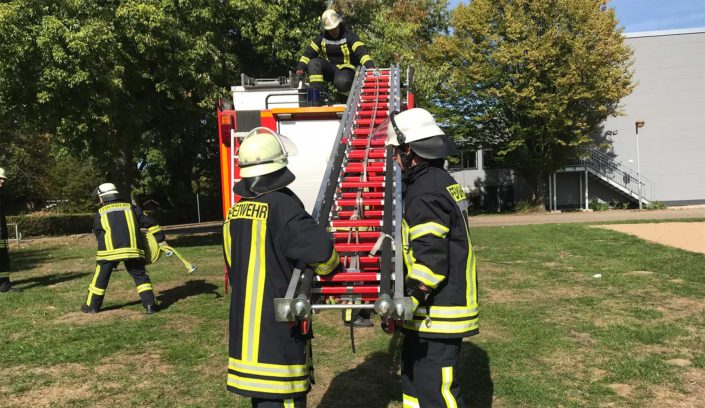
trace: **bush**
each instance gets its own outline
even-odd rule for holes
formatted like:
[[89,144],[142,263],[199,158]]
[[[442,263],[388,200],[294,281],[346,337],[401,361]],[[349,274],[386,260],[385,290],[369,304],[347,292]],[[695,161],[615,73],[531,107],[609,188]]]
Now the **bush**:
[[514,210],[517,213],[524,214],[537,213],[541,213],[546,211],[543,205],[534,205],[527,201],[519,201],[515,203]]
[[594,198],[590,201],[589,208],[595,211],[605,211],[609,209],[609,205],[607,203],[601,202],[598,199]]
[[8,223],[17,223],[19,226],[19,230],[23,237],[44,236],[53,236],[86,233],[92,232],[93,226],[93,214],[62,214],[34,213],[29,215],[11,216],[7,217]]
[[650,210],[662,210],[667,208],[666,204],[664,202],[660,201],[651,201],[645,208],[645,209]]

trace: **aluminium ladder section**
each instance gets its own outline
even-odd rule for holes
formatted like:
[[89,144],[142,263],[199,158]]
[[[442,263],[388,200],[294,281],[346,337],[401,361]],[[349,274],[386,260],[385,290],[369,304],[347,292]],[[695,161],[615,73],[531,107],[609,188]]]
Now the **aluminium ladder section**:
[[[393,162],[393,149],[384,147],[386,129],[377,129],[388,117],[390,113],[401,109],[400,78],[398,65],[389,69],[375,70],[358,69],[353,85],[313,213],[314,219],[331,232],[335,247],[341,258],[342,271],[331,276],[315,276],[312,270],[300,264],[295,270],[285,298],[275,300],[275,313],[278,321],[292,321],[309,319],[311,310],[336,309],[373,309],[384,319],[402,320],[411,318],[412,301],[403,297],[403,276],[401,252],[393,250],[401,247],[401,171]],[[392,289],[392,280],[398,283]]]

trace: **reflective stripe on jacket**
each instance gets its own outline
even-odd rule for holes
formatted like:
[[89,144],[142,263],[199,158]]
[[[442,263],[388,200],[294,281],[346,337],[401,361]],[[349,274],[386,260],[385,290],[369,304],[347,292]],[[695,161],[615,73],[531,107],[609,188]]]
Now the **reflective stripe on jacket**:
[[343,32],[338,40],[330,38],[326,32],[320,34],[310,42],[299,61],[296,70],[304,70],[311,59],[316,57],[324,59],[334,64],[340,69],[348,68],[353,70],[359,65],[363,65],[368,68],[372,68],[374,65],[366,46],[355,33],[341,26]]
[[420,282],[432,290],[429,298],[416,309],[413,320],[404,322],[404,329],[419,332],[419,336],[433,338],[450,338],[470,336],[478,333],[478,311],[476,263],[469,234],[468,217],[468,200],[460,187],[450,175],[439,165],[424,163],[409,170],[405,179],[406,189],[404,199],[403,239],[406,280]]
[[228,390],[244,396],[269,399],[282,399],[295,398],[305,395],[310,389],[309,371],[305,350],[309,338],[300,333],[298,325],[291,327],[289,323],[275,321],[274,298],[284,298],[296,264],[300,262],[311,265],[319,275],[331,273],[339,263],[339,257],[333,246],[330,236],[305,212],[303,204],[290,190],[283,188],[252,199],[244,199],[230,209],[223,226],[224,256],[232,289],[230,315],[229,361],[227,383]]

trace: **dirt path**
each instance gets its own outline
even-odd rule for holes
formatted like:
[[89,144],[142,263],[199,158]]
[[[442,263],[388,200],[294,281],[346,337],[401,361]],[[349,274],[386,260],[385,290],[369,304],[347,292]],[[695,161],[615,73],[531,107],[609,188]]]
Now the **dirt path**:
[[705,218],[705,206],[698,206],[649,211],[629,210],[614,210],[599,212],[542,213],[536,214],[481,215],[470,217],[470,227],[543,224],[560,223],[582,223],[642,220],[651,220]]
[[705,254],[705,222],[667,222],[665,223],[627,224],[617,224],[596,226],[596,228],[603,228],[636,236],[645,240],[694,252]]

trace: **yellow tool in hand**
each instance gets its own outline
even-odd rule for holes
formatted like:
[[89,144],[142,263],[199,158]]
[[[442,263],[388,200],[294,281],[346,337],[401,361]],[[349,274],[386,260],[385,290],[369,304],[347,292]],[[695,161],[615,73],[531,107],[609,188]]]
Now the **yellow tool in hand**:
[[153,234],[146,231],[142,232],[144,247],[146,264],[156,263],[163,252],[168,257],[176,255],[186,268],[189,274],[196,271],[197,267],[185,258],[174,248],[168,245],[160,245],[157,241]]

